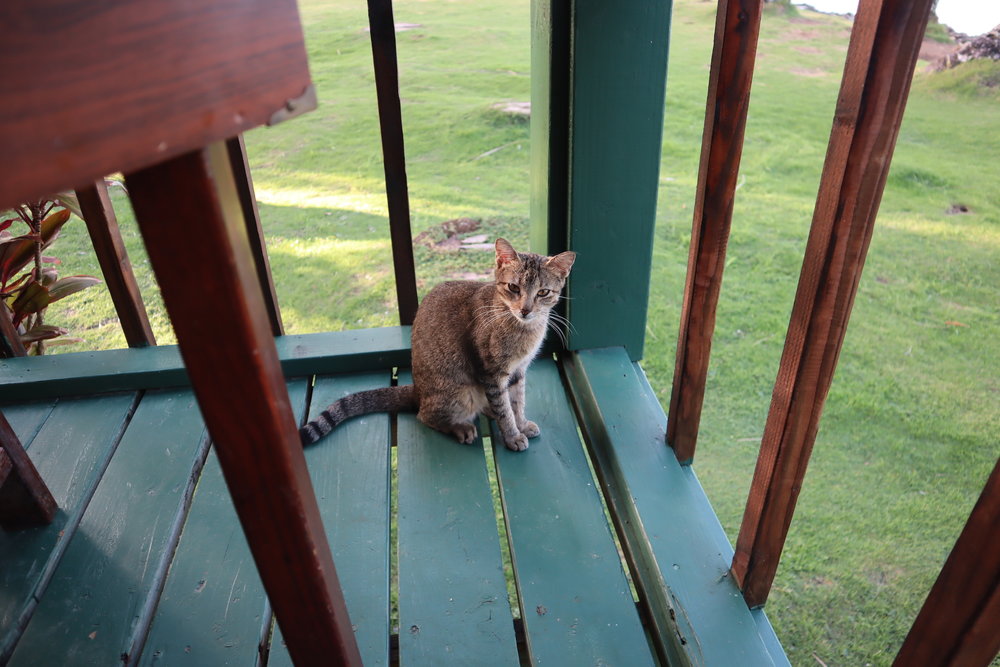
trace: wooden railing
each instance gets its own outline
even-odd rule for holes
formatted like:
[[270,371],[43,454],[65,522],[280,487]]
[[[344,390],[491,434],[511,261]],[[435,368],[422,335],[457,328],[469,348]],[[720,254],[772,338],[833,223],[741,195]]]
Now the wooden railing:
[[[356,661],[339,587],[297,442],[280,369],[265,340],[284,332],[241,135],[224,141],[126,174],[130,194],[186,360],[242,520],[279,618],[302,619],[303,627],[285,633],[294,656],[327,649]],[[862,0],[854,26],[806,253],[732,569],[748,605],[761,606],[767,599],[804,477],[852,307],[932,0]],[[690,463],[694,456],[742,148],[763,0],[719,0],[703,145],[666,440],[682,463]],[[998,464],[898,657],[897,664],[986,664],[996,651],[1000,609],[1000,468]],[[368,0],[400,323],[411,324],[417,304],[391,0]],[[102,179],[77,190],[94,246],[130,347],[156,344]],[[232,292],[231,318],[244,324],[223,349],[206,350],[199,342],[212,336],[198,322],[215,321],[219,314],[196,296],[202,280],[223,275],[234,283],[213,288]],[[185,265],[201,271],[223,264],[233,269],[200,277],[171,270],[193,247],[177,245],[177,220],[199,219],[197,256],[184,258]],[[246,440],[242,418],[254,413],[262,433],[237,450],[224,445]],[[572,169],[554,170],[550,193],[571,191]],[[298,490],[291,494],[253,493],[262,478],[272,487]],[[553,21],[568,21],[571,14],[563,3],[554,2]],[[185,204],[163,200],[171,190],[185,192]],[[249,255],[241,254],[238,238],[245,233],[251,242]],[[302,561],[292,572],[284,559],[291,553]],[[563,109],[553,111],[552,123],[566,122]],[[296,517],[291,523],[271,520],[273,516]],[[565,38],[546,42],[566,49]],[[243,366],[245,375],[233,378],[233,369]],[[240,391],[239,387],[264,387],[264,391]],[[549,26],[562,36],[566,26]]]
[[[931,0],[862,0],[854,23],[822,178],[790,322],[732,566],[732,573],[750,607],[764,605],[772,584],[797,501],[847,327],[931,6]],[[720,0],[689,258],[666,438],[683,464],[694,457],[743,140],[763,0]],[[1000,462],[897,658],[896,665],[988,664],[1000,646]]]

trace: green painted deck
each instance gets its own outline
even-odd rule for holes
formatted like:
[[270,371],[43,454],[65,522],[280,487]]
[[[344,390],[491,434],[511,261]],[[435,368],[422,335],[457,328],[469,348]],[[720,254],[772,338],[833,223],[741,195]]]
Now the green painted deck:
[[[305,453],[361,653],[366,665],[641,665],[645,664],[766,665],[788,663],[763,612],[749,610],[727,573],[732,551],[691,468],[680,466],[663,440],[665,418],[639,367],[619,348],[576,352],[561,360],[540,358],[528,372],[529,414],[543,430],[523,454],[496,447],[488,431],[474,445],[462,445],[419,424],[412,415],[370,415],[345,424]],[[152,349],[0,361],[1,406],[60,505],[53,525],[0,535],[0,665],[164,664],[223,665],[290,664],[198,410],[175,349]],[[292,403],[300,419],[315,414],[340,395],[409,379],[396,368],[407,352],[408,331],[401,329],[279,338]]]

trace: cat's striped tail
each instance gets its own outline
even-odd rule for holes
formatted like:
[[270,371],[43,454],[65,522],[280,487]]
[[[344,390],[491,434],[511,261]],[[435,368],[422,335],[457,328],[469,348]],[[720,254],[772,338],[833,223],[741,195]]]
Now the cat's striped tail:
[[348,395],[336,401],[329,406],[314,420],[308,423],[299,430],[303,446],[314,443],[329,433],[339,424],[349,418],[375,412],[415,411],[418,407],[416,393],[412,384],[364,391]]

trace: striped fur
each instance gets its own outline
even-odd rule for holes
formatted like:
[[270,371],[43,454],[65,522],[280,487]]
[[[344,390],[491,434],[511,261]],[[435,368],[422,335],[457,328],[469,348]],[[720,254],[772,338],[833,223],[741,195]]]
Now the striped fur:
[[454,436],[461,444],[476,442],[478,415],[485,414],[495,420],[506,447],[519,452],[528,448],[528,439],[539,436],[539,426],[525,417],[525,372],[541,346],[546,331],[559,316],[551,312],[557,304],[576,256],[570,251],[550,257],[529,253],[518,253],[505,239],[497,239],[494,282],[447,281],[436,286],[425,296],[416,313],[411,336],[412,385],[359,392],[336,401],[316,419],[299,430],[303,444],[315,443],[347,418],[373,412],[417,411],[417,419],[427,426]]
[[417,407],[416,393],[412,384],[403,386],[387,387],[350,394],[336,401],[326,408],[318,417],[301,428],[299,432],[303,445],[308,445],[316,442],[333,430],[340,423],[349,418],[375,412],[386,412],[415,411]]

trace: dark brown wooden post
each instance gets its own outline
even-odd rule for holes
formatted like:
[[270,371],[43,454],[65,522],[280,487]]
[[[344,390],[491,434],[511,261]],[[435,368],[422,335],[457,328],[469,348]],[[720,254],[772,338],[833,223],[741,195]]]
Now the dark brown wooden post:
[[21,340],[17,329],[13,324],[11,311],[5,303],[0,303],[0,358],[6,358],[22,356],[26,356],[26,350]]
[[919,665],[926,667],[986,667],[1000,652],[1000,460],[998,460],[966,524],[894,661],[896,667]]
[[79,204],[98,260],[129,347],[142,347],[156,344],[141,294],[120,231],[104,179],[76,189]]
[[770,590],[815,438],[853,304],[932,0],[862,0],[854,23],[837,108],[801,274],[751,489],[737,542],[732,572],[749,606],[763,605]]
[[223,141],[126,176],[136,215],[178,339],[179,346],[249,544],[293,661],[298,665],[360,664],[360,658],[312,487],[254,266],[230,161]]
[[382,145],[397,299],[401,325],[412,324],[417,308],[417,294],[405,163],[404,140],[399,92],[397,56],[392,0],[368,0],[369,19]]
[[57,504],[4,415],[0,412],[0,524],[6,530],[51,522],[57,509]]
[[690,462],[694,456],[704,396],[717,305],[724,267],[741,155],[761,16],[762,0],[720,0],[717,12],[715,41],[711,68],[700,166],[687,273],[666,437],[680,462]]
[[275,287],[269,264],[265,240],[254,190],[243,134],[227,139],[226,145],[232,168],[253,258],[266,307],[273,335],[278,336],[283,335],[284,331]]

